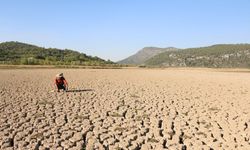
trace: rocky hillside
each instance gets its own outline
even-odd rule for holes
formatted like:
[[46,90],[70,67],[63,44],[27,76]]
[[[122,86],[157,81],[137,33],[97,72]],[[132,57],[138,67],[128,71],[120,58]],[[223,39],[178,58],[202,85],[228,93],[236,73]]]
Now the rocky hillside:
[[2,42],[4,43],[0,43],[0,64],[14,64],[35,65],[95,65],[108,64],[112,64],[112,62],[110,61],[106,61],[98,57],[94,57],[86,55],[86,54],[71,50],[65,49],[65,50],[53,48],[46,48],[40,47],[33,45],[28,44],[19,42]]
[[118,62],[120,64],[137,64],[135,65],[144,64],[145,62],[145,61],[153,57],[154,56],[163,52],[170,51],[174,51],[178,49],[173,47],[164,48],[150,47],[147,47],[143,48],[143,49],[139,51],[135,54],[125,59]]
[[193,48],[183,49],[185,50],[179,51],[174,51],[164,52],[157,55],[146,61],[146,65],[150,66],[173,67],[250,67],[250,44],[221,44],[219,45],[215,45],[207,47]]

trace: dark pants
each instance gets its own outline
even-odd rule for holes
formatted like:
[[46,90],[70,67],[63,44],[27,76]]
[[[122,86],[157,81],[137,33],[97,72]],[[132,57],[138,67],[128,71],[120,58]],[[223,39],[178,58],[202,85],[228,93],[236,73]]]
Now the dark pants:
[[61,89],[66,90],[65,86],[63,85],[65,84],[57,84],[58,91]]

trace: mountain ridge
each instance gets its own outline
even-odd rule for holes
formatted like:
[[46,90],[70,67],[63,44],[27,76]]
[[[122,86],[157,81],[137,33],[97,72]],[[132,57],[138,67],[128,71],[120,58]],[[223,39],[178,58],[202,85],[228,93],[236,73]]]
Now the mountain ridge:
[[38,65],[99,65],[108,64],[112,64],[114,63],[108,60],[109,61],[107,61],[96,56],[95,57],[87,55],[83,53],[73,50],[68,49],[48,48],[41,47],[34,45],[31,44],[14,41],[7,41],[9,42],[4,42],[0,43],[0,64],[11,64]]
[[191,48],[183,49],[182,51],[178,51],[164,52],[154,56],[146,61],[145,63],[147,66],[166,67],[214,67],[218,68],[225,67],[232,67],[249,68],[250,66],[250,44],[218,44],[214,45],[205,47]]
[[138,65],[142,64],[147,60],[152,57],[160,53],[167,51],[171,51],[178,50],[177,48],[173,47],[169,47],[163,48],[155,47],[149,46],[151,47],[145,47],[137,52],[137,53],[117,62],[117,63],[122,64],[134,64]]

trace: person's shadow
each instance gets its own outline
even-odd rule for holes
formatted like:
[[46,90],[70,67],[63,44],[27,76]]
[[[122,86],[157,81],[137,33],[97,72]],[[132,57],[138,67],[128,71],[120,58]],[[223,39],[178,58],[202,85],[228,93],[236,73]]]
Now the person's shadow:
[[70,90],[65,91],[67,92],[82,92],[95,91],[92,89],[74,89]]

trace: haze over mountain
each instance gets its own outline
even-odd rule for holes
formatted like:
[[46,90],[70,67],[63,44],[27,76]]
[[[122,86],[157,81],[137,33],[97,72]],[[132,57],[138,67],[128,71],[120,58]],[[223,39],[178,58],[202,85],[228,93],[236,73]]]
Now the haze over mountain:
[[192,48],[184,49],[180,51],[174,51],[164,52],[154,56],[146,61],[145,63],[147,66],[166,67],[239,67],[250,68],[250,44],[217,44],[219,45],[215,45],[206,47]]
[[36,64],[43,65],[98,65],[109,64],[113,64],[113,62],[109,61],[105,61],[105,60],[95,56],[96,57],[89,56],[83,53],[81,53],[77,51],[66,49],[65,50],[54,48],[47,48],[39,47],[34,45],[18,42],[2,42],[4,43],[0,43],[0,64],[15,64],[34,65],[38,65]]
[[146,47],[142,49],[135,54],[127,58],[117,62],[120,64],[137,64],[135,65],[144,64],[145,62],[145,61],[153,57],[154,56],[163,52],[170,51],[175,51],[179,49],[172,47],[163,48],[153,47]]

